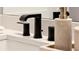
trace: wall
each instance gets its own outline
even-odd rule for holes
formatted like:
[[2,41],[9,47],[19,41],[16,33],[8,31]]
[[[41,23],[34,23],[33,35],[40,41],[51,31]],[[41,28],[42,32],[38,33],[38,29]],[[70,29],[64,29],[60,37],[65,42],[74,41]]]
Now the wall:
[[2,23],[2,17],[3,11],[3,7],[0,7],[0,26]]
[[58,8],[56,7],[4,7],[3,9],[3,13],[6,14],[11,14],[18,15],[25,14],[38,13],[42,13],[42,18],[48,18],[52,19],[53,17],[52,13],[55,11],[58,11]]
[[79,7],[71,7],[69,8],[70,16],[73,20],[74,21],[79,21]]
[[0,13],[0,27],[2,24],[2,15]]
[[0,7],[0,14],[3,14],[3,7]]

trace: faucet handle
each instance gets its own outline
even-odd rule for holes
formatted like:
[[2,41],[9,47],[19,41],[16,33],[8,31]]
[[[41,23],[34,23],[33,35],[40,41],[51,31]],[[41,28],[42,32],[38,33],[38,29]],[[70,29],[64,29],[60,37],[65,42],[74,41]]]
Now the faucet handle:
[[30,36],[30,34],[29,31],[30,33],[29,27],[29,23],[23,22],[16,22],[19,24],[23,24],[23,36]]
[[25,22],[23,22],[25,21],[16,22],[19,24],[30,24]]

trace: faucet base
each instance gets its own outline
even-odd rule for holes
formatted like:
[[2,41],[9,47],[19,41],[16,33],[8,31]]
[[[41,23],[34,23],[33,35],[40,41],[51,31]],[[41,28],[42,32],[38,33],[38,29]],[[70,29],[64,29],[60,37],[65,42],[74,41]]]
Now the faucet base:
[[54,30],[55,32],[54,27],[55,26],[49,26],[48,29],[48,41],[54,41],[54,37],[55,35]]
[[27,24],[23,24],[23,29],[24,27],[23,32],[23,36],[30,36],[29,29],[29,23],[25,23]]
[[34,36],[34,38],[42,38],[42,36]]

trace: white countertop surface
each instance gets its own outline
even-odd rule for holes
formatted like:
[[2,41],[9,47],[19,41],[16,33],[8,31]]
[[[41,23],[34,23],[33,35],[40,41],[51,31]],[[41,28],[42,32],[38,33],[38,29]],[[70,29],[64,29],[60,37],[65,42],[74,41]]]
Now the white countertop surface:
[[[48,41],[47,39],[49,38],[47,36],[43,36],[43,38],[41,38],[37,39],[33,38],[33,34],[30,35],[32,36],[24,36],[23,37],[22,32],[14,30],[9,29],[5,29],[4,32],[5,33],[1,35],[3,35],[8,36],[4,38],[6,38],[9,37],[7,38],[12,37],[22,38],[22,40],[16,39],[18,40],[14,39],[10,39],[12,40],[21,41],[19,42],[23,41],[21,42],[26,42],[26,38],[27,40],[31,40],[33,43],[33,41],[40,42],[44,43],[42,42],[47,43],[49,44],[54,42],[52,41]],[[71,42],[74,43],[74,41]]]
[[[22,38],[22,40],[21,39],[17,39],[17,40],[16,39],[11,39],[11,40],[21,41],[21,42],[27,42],[27,40],[29,41],[29,40],[33,42],[34,41],[34,42],[42,42],[42,43],[48,43],[49,44],[49,43],[52,43],[53,41],[49,41],[47,40],[48,37],[47,36],[43,36],[43,38],[35,39],[35,38],[33,38],[33,34],[31,34],[31,36],[24,36],[22,35],[22,32],[19,31],[11,30],[10,29],[6,29],[5,32],[7,34],[8,37],[17,37],[17,38]],[[26,40],[26,39],[28,39]]]

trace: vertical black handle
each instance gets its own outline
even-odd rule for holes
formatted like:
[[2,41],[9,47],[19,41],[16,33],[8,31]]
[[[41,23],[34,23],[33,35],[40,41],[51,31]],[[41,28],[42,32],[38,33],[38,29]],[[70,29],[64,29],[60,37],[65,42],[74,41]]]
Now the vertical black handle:
[[30,36],[30,27],[29,23],[21,22],[16,22],[19,24],[23,24],[23,36]]
[[29,23],[27,24],[23,24],[23,36],[30,36],[30,32],[29,34],[30,31],[29,28]]
[[54,31],[55,31],[53,26],[49,26],[48,29],[48,41],[54,41]]

